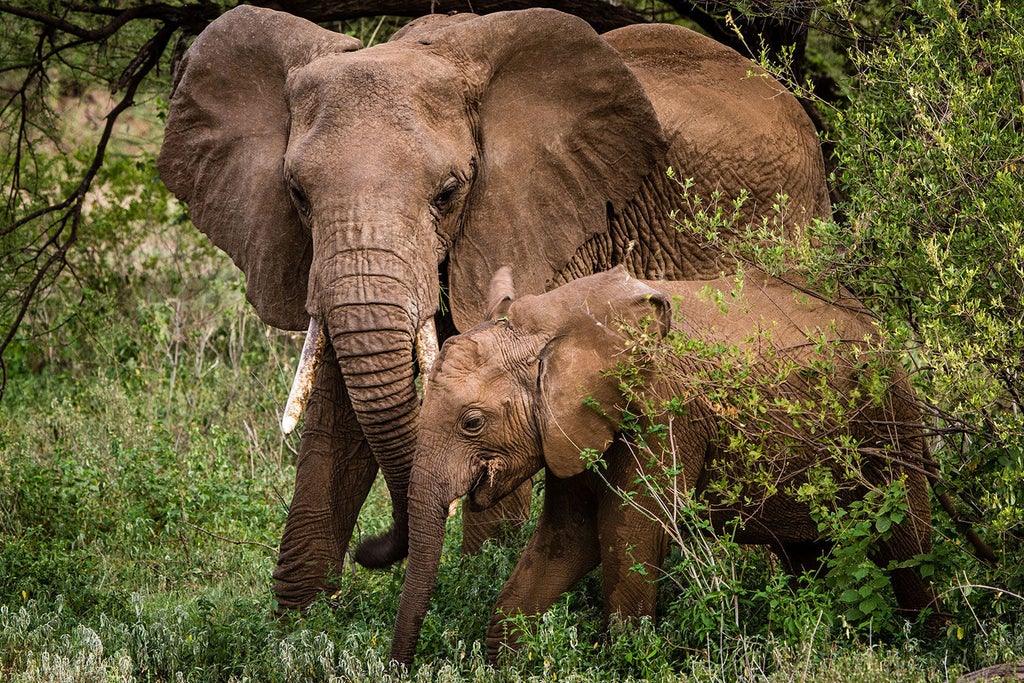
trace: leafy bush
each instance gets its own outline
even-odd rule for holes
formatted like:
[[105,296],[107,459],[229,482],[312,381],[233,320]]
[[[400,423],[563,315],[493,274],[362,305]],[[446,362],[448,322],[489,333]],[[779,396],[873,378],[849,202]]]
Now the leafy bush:
[[1024,455],[1024,353],[1024,211],[1020,199],[1024,186],[1024,155],[1021,144],[1024,122],[1019,64],[1024,50],[1024,13],[1018,5],[991,3],[958,11],[950,2],[920,3],[917,27],[898,33],[892,43],[855,56],[862,78],[851,107],[834,113],[841,132],[836,142],[842,174],[838,179],[848,195],[849,228],[832,234],[832,248],[847,271],[840,275],[881,315],[881,324],[911,352],[918,384],[936,410],[936,427],[943,436],[938,446],[952,486],[960,487],[1004,546],[1016,544],[1021,518],[1018,470]]
[[[692,196],[687,179],[679,179],[682,199],[699,216],[681,227],[732,253],[741,261],[777,273],[798,271],[825,294],[847,287],[871,308],[890,347],[900,354],[922,399],[934,454],[945,476],[937,490],[956,492],[962,516],[971,519],[1000,553],[1001,566],[983,567],[963,552],[964,534],[943,511],[936,512],[937,530],[943,539],[930,557],[918,558],[919,569],[934,579],[954,619],[945,646],[966,654],[965,641],[1020,620],[1020,477],[1024,439],[1021,361],[1024,356],[1024,214],[1021,134],[1024,129],[1024,101],[1019,66],[1024,55],[1024,12],[1016,5],[989,2],[983,7],[928,0],[914,4],[880,40],[854,44],[849,53],[857,77],[845,81],[845,107],[817,101],[828,113],[838,168],[834,181],[845,200],[836,207],[839,220],[818,222],[794,240],[785,240],[779,224],[750,225],[740,245],[723,244],[719,236],[731,228],[742,204]],[[839,606],[806,594],[836,626],[858,625],[868,637],[901,638],[901,628],[887,617],[885,576],[864,558],[864,548],[902,518],[899,491],[878,491],[863,503],[834,510],[819,508],[817,522],[836,541],[825,582],[838,589]],[[734,407],[756,422],[761,388],[743,379],[742,366],[726,374],[740,399]],[[732,551],[728,539],[719,539],[704,568],[727,584],[733,575],[715,565]],[[731,446],[754,457],[764,453],[764,429],[732,439]],[[722,376],[701,375],[703,391],[720,385]],[[833,484],[817,476],[809,484],[827,494]],[[862,18],[839,6],[852,27]],[[748,597],[735,585],[729,589],[740,604]],[[695,615],[693,601],[682,607]],[[700,528],[686,527],[687,537]]]

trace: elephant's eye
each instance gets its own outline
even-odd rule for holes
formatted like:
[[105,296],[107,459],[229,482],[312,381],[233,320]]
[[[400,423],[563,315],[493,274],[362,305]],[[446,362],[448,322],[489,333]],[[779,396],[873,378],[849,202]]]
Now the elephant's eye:
[[442,186],[433,200],[431,205],[441,214],[446,213],[452,206],[456,197],[461,184],[458,179],[454,177],[449,177]]
[[297,209],[305,216],[310,215],[310,205],[307,197],[297,182],[294,178],[288,177],[288,188],[293,202]]
[[479,436],[483,431],[486,425],[486,418],[482,412],[473,410],[468,412],[463,415],[461,420],[460,429],[464,435],[471,437]]

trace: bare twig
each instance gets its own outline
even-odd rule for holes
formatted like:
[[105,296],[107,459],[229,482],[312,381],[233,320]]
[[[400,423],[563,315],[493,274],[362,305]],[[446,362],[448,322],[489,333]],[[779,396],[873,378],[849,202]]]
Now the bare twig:
[[276,556],[278,549],[263,543],[255,541],[240,540],[228,538],[210,531],[190,522],[184,521],[185,525],[213,538],[235,545],[260,547],[267,550]]

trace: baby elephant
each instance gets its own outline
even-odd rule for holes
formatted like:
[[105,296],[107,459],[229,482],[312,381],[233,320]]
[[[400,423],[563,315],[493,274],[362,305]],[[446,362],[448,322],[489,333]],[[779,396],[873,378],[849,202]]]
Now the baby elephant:
[[[436,577],[449,507],[467,493],[470,509],[489,508],[545,467],[545,499],[537,529],[500,595],[486,638],[491,660],[506,643],[504,616],[540,613],[600,563],[606,612],[630,617],[654,614],[656,585],[632,567],[641,562],[656,574],[667,552],[667,531],[611,488],[632,492],[641,504],[650,491],[636,481],[649,467],[649,452],[679,475],[673,485],[704,496],[715,529],[738,521],[737,542],[768,545],[792,572],[814,567],[825,544],[806,500],[796,492],[810,470],[828,468],[837,484],[837,506],[864,496],[868,490],[902,481],[907,495],[905,519],[876,544],[872,559],[882,566],[930,552],[929,456],[905,375],[896,367],[870,372],[867,358],[877,333],[863,307],[849,297],[844,305],[826,302],[761,273],[748,273],[738,292],[735,281],[649,282],[633,279],[622,267],[574,281],[548,293],[513,301],[492,286],[492,320],[446,341],[425,391],[409,494],[410,553],[391,654],[394,660],[410,664]],[[751,373],[742,380],[762,392],[762,420],[778,420],[778,429],[762,429],[781,450],[759,459],[726,447],[726,425],[744,420],[735,407],[697,380],[705,365],[726,356],[747,359]],[[630,361],[637,334],[656,339],[674,329],[693,342],[678,343],[656,373],[650,363],[640,365],[641,393],[656,405],[676,396],[662,417],[665,448],[651,443],[649,425],[644,449],[621,432],[627,400],[616,365]],[[852,468],[813,440],[785,409],[806,404],[824,378],[844,410],[815,424],[815,433],[852,436],[860,467]],[[929,585],[914,569],[900,568],[890,574],[900,607],[914,613],[937,603]],[[586,468],[583,452],[603,454],[601,473]],[[865,386],[870,374],[876,389]]]

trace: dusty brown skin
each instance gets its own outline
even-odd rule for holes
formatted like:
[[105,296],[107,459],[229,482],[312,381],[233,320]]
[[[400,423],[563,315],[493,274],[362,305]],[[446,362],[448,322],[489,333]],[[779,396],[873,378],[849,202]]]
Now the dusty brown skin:
[[[795,99],[772,79],[748,75],[752,64],[732,51],[678,26],[634,26],[599,36],[579,19],[544,8],[487,15],[430,16],[413,23],[387,43],[360,50],[359,42],[284,13],[243,6],[224,14],[196,39],[177,74],[158,169],[170,189],[189,205],[192,221],[246,273],[246,295],[264,321],[284,329],[305,330],[312,315],[327,331],[323,370],[315,378],[298,459],[295,492],[280,547],[274,590],[282,608],[303,606],[329,587],[328,576],[340,570],[359,509],[379,466],[393,498],[395,526],[386,536],[361,544],[355,559],[373,567],[404,557],[407,546],[406,494],[419,414],[412,339],[432,315],[440,331],[465,330],[484,316],[484,284],[499,265],[515,265],[521,293],[540,293],[569,280],[622,263],[638,276],[714,277],[725,263],[673,228],[667,212],[678,205],[678,188],[664,177],[669,164],[705,198],[718,188],[726,201],[748,189],[747,215],[770,215],[777,193],[790,196],[786,225],[794,228],[829,212],[823,165],[814,129]],[[464,525],[479,532],[464,543],[470,551],[492,532],[495,513]],[[522,495],[511,514],[522,517]]]
[[[486,639],[491,660],[508,641],[500,620],[506,615],[540,613],[600,562],[606,612],[628,617],[655,614],[655,584],[630,567],[641,561],[654,577],[666,554],[668,537],[662,527],[634,509],[583,464],[581,449],[604,452],[609,483],[622,491],[636,491],[639,504],[656,511],[644,487],[635,483],[640,465],[618,428],[625,403],[616,374],[604,372],[630,356],[622,324],[637,330],[645,317],[655,322],[648,328],[656,337],[675,327],[690,338],[751,350],[757,372],[773,378],[779,368],[806,368],[825,353],[835,369],[829,385],[849,397],[860,385],[864,356],[853,359],[877,333],[863,309],[852,297],[839,304],[826,302],[758,272],[747,273],[740,298],[730,298],[735,281],[645,282],[631,278],[622,268],[574,281],[544,295],[519,298],[494,321],[446,341],[425,396],[410,489],[410,553],[391,657],[410,664],[437,572],[449,502],[468,493],[468,505],[485,509],[544,468],[545,499],[538,527],[499,597]],[[931,551],[931,522],[927,471],[931,466],[918,412],[904,374],[893,367],[891,383],[879,405],[866,392],[839,421],[822,427],[856,437],[863,460],[860,480],[853,481],[837,466],[832,474],[842,486],[837,504],[847,504],[867,491],[906,476],[908,515],[875,549],[872,559],[882,566]],[[738,515],[743,521],[737,542],[768,545],[793,573],[816,568],[825,545],[807,506],[792,495],[808,467],[822,463],[825,451],[810,437],[776,458],[778,479],[791,485],[770,493],[747,488],[751,503],[739,506],[711,497],[712,522],[718,528]],[[676,484],[700,495],[711,476],[751,482],[741,459],[718,447],[721,417],[700,390],[687,395],[685,378],[698,375],[694,358],[673,359],[673,373],[649,379],[648,396],[687,396],[684,413],[669,423],[682,475]],[[897,569],[890,576],[900,608],[912,613],[937,605],[932,589],[915,570]],[[813,396],[804,370],[794,370],[773,387],[778,397]],[[725,312],[709,292],[724,292]],[[602,413],[584,404],[584,398],[599,401]]]

